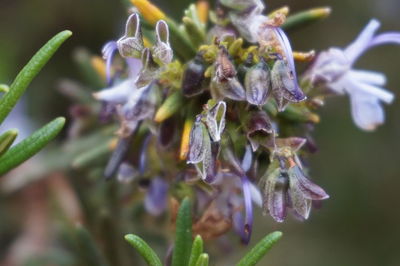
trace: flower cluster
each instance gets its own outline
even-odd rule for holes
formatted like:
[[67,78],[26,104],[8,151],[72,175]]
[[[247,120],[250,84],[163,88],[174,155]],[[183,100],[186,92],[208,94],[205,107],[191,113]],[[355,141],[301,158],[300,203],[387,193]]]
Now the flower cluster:
[[170,196],[179,199],[189,195],[194,201],[195,221],[192,228],[206,238],[220,236],[231,228],[239,234],[245,244],[250,240],[253,222],[253,204],[260,206],[278,222],[284,222],[289,208],[296,218],[308,219],[313,203],[329,198],[327,193],[307,177],[309,170],[304,162],[308,154],[316,152],[316,146],[311,136],[314,124],[320,121],[316,112],[328,94],[324,87],[338,94],[350,94],[354,121],[361,129],[370,130],[383,122],[384,118],[381,101],[389,103],[394,99],[392,94],[380,88],[386,81],[381,73],[351,69],[354,63],[368,48],[387,43],[400,43],[400,33],[374,34],[380,23],[372,20],[357,39],[345,49],[333,48],[318,54],[308,69],[298,77],[294,60],[309,61],[314,59],[315,52],[294,52],[284,29],[325,17],[330,9],[315,9],[304,12],[299,16],[289,14],[289,10],[285,7],[265,15],[262,0],[218,0],[215,11],[209,11],[207,1],[201,0],[187,9],[180,25],[148,1],[131,0],[134,6],[126,24],[125,34],[120,38],[105,45],[103,51],[105,76],[107,87],[95,93],[94,97],[100,102],[100,119],[108,124],[114,118],[118,119],[117,143],[113,145],[113,152],[104,171],[107,178],[117,177],[122,182],[145,183],[144,207],[151,215],[160,215],[168,206],[167,202]]

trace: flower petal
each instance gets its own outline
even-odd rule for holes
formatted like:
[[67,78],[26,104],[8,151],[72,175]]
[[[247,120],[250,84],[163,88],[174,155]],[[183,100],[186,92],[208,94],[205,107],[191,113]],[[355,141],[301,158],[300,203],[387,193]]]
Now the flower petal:
[[102,50],[102,53],[103,57],[106,61],[106,76],[107,84],[110,84],[111,82],[111,71],[112,61],[116,51],[118,50],[117,42],[113,41],[110,41],[105,44]]
[[369,48],[385,44],[400,44],[400,32],[387,32],[378,35],[373,38],[368,47]]
[[167,203],[168,183],[161,178],[157,177],[152,180],[144,201],[144,205],[146,209],[146,211],[155,216],[159,216],[165,209],[167,205]]
[[380,22],[376,19],[372,19],[358,36],[353,42],[344,49],[344,52],[351,63],[352,64],[357,60],[359,56],[367,50],[372,40],[375,33],[380,26]]
[[353,120],[356,125],[360,128],[366,131],[372,131],[376,129],[376,127],[384,123],[385,117],[383,109],[377,97],[358,91],[352,91],[350,93],[351,107]]
[[373,85],[380,86],[384,86],[386,83],[386,76],[382,73],[374,71],[362,70],[357,70],[351,69],[348,73],[351,77],[352,78],[364,83],[367,83]]
[[135,91],[136,89],[135,83],[133,79],[128,79],[124,81],[111,88],[103,90],[93,94],[94,97],[98,100],[104,101],[108,103],[115,104],[123,104],[127,102],[129,97],[131,93]]

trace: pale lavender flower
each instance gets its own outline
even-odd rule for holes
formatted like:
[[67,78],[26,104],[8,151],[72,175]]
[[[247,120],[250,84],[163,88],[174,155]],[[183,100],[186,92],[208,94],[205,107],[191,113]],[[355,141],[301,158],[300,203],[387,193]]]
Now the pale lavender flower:
[[157,178],[152,179],[145,198],[144,203],[144,204],[146,211],[155,216],[159,216],[165,210],[167,205],[168,187],[168,183],[163,179],[159,177],[155,177]]
[[117,180],[122,183],[126,184],[130,183],[136,178],[139,176],[139,172],[134,168],[134,166],[127,162],[122,162],[118,169],[117,176]]
[[379,21],[372,19],[354,41],[344,49],[336,48],[331,48],[327,51],[321,52],[310,69],[306,73],[305,78],[310,80],[315,85],[323,85],[329,88],[334,92],[338,94],[343,94],[347,93],[350,97],[353,120],[358,127],[364,130],[369,131],[373,130],[384,122],[385,117],[383,109],[381,105],[382,102],[389,104],[393,101],[395,95],[381,87],[386,84],[386,78],[384,74],[373,71],[357,70],[353,69],[353,65],[361,55],[369,49],[376,46],[389,43],[400,44],[400,32],[391,32],[379,34],[375,34],[380,25]]
[[226,189],[230,195],[231,203],[234,209],[241,209],[240,206],[244,206],[244,215],[240,212],[234,212],[232,215],[234,227],[241,237],[244,244],[247,244],[250,240],[252,232],[253,220],[253,202],[259,206],[262,204],[262,197],[260,192],[256,186],[250,181],[246,173],[249,171],[252,165],[252,150],[250,146],[247,146],[241,163],[236,157],[230,149],[226,149],[223,151],[226,158],[232,168],[231,174],[225,174],[225,177],[220,182],[226,182],[228,177],[233,178],[239,178],[240,182],[235,184],[241,187],[242,192],[240,196],[239,196],[234,193],[235,189]]
[[118,49],[117,42],[115,41],[109,41],[111,42],[107,42],[103,47],[102,52],[103,58],[106,62],[106,76],[107,84],[111,84],[111,79],[112,81],[111,74],[111,70],[113,58],[115,54],[115,53]]

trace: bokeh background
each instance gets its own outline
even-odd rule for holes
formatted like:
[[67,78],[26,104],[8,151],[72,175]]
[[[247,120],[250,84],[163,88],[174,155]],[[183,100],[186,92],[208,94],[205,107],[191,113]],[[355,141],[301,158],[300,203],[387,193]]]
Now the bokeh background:
[[[313,212],[309,221],[304,223],[289,219],[283,224],[275,224],[270,217],[262,217],[259,210],[252,243],[261,238],[265,233],[275,230],[284,231],[284,237],[260,265],[295,265],[299,266],[326,265],[360,265],[367,266],[386,265],[391,266],[400,265],[400,213],[399,209],[400,169],[399,153],[400,149],[400,101],[396,100],[391,106],[385,106],[387,118],[386,124],[373,133],[365,133],[356,128],[351,121],[348,97],[342,97],[329,100],[321,112],[322,121],[316,128],[315,134],[320,150],[311,160],[311,174],[318,184],[325,188],[331,196],[321,209]],[[121,1],[103,0],[92,1],[88,0],[0,0],[0,83],[10,83],[17,72],[36,50],[55,33],[65,29],[73,30],[74,35],[60,50],[30,87],[24,100],[25,108],[29,121],[28,131],[58,115],[67,115],[67,109],[70,102],[54,88],[62,76],[80,80],[81,74],[72,60],[74,48],[81,46],[99,53],[104,42],[119,37],[127,14]],[[305,1],[285,0],[273,0],[266,2],[269,10],[288,4],[292,11],[318,6],[332,6],[333,12],[329,19],[289,34],[295,50],[324,49],[331,46],[343,47],[353,39],[372,17],[377,18],[382,22],[381,30],[400,30],[400,0],[313,0]],[[386,46],[371,50],[357,63],[357,67],[385,72],[388,78],[388,87],[399,99],[400,83],[400,47]],[[19,200],[7,195],[0,198],[1,219],[21,216],[26,210],[22,204],[5,210],[3,206]],[[164,10],[178,18],[190,0],[157,0]],[[12,238],[8,239],[8,228],[0,228],[0,261],[7,255]],[[247,249],[243,248],[239,252],[227,254],[212,261],[213,265],[230,265]],[[41,197],[39,192],[24,197]]]

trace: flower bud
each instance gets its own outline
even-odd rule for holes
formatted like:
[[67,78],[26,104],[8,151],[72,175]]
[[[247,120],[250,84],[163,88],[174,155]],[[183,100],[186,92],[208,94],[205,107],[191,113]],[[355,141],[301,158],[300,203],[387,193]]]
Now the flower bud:
[[238,80],[236,77],[225,81],[218,82],[214,82],[214,86],[218,89],[219,93],[220,94],[224,97],[237,101],[243,101],[247,98],[246,97],[245,91],[242,85]]
[[265,145],[273,130],[270,119],[264,111],[258,111],[250,114],[248,120],[246,124],[247,130],[247,137],[252,147],[253,151],[256,151],[260,145],[260,144]]
[[142,61],[142,65],[143,65],[140,73],[136,82],[136,86],[139,88],[143,87],[147,85],[156,78],[159,68],[158,64],[154,61],[153,56],[149,48],[145,48],[144,50],[143,48]]
[[217,103],[207,112],[205,122],[208,128],[209,133],[213,141],[217,142],[221,140],[221,135],[225,127],[225,119],[226,107],[226,103],[222,101],[221,101]]
[[269,68],[265,61],[262,58],[261,61],[250,69],[247,73],[245,77],[246,99],[251,104],[260,106],[265,104],[271,87],[271,76]]
[[278,166],[274,166],[268,170],[266,174],[263,178],[263,192],[264,197],[263,206],[264,210],[270,214],[275,221],[279,222],[283,222],[286,217],[288,204],[287,197],[287,193],[289,186],[289,181],[288,177],[282,174],[281,170]]
[[219,52],[217,56],[216,63],[216,77],[219,82],[222,82],[227,81],[235,77],[236,76],[236,72],[235,67],[229,58],[229,55],[227,50],[224,46],[220,46],[219,48]]
[[118,49],[122,57],[131,57],[140,58],[142,51],[144,47],[142,35],[139,15],[137,13],[133,13],[128,19],[126,24],[126,28],[124,36],[120,38],[117,42]]
[[156,27],[156,42],[154,47],[153,48],[153,56],[155,61],[161,65],[167,64],[171,62],[173,57],[173,52],[170,46],[169,41],[169,30],[168,26],[166,22],[162,20],[161,20],[157,22]]
[[200,117],[198,117],[195,122],[191,131],[189,143],[189,151],[188,155],[187,162],[192,164],[196,164],[202,161],[204,158],[206,152],[211,149],[209,135],[206,127],[205,126]]
[[206,68],[205,62],[200,54],[198,54],[194,59],[188,62],[187,67],[184,73],[182,81],[182,90],[184,95],[188,97],[194,96],[199,94],[203,92],[203,82],[205,78],[204,75]]
[[299,87],[293,73],[283,59],[278,59],[275,63],[273,67],[271,72],[272,90],[273,94],[278,106],[278,111],[283,111],[285,108],[288,102],[293,102],[297,103],[306,99],[306,97]]

